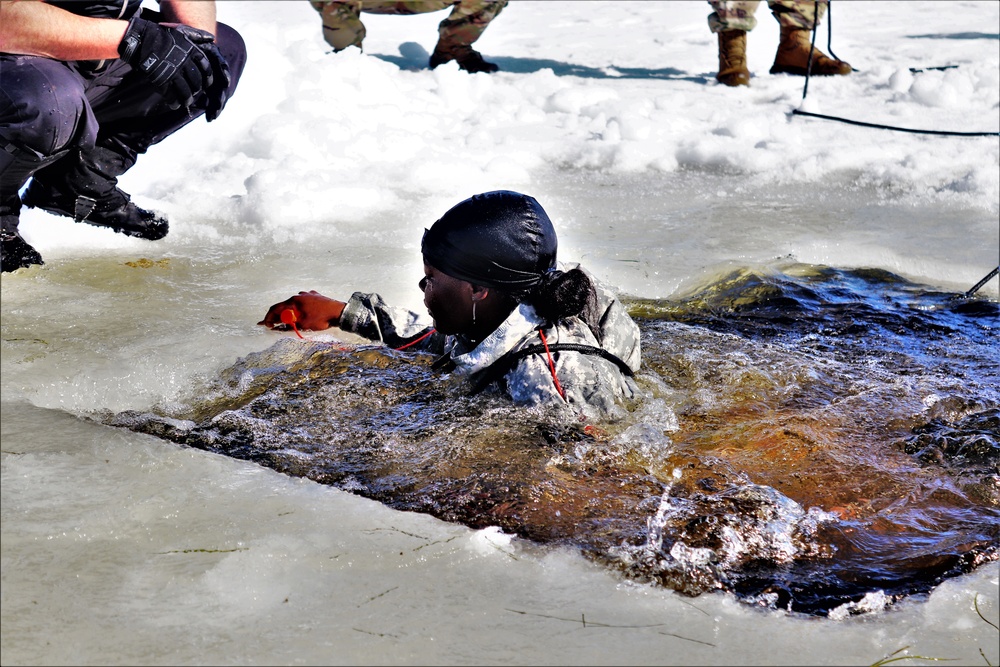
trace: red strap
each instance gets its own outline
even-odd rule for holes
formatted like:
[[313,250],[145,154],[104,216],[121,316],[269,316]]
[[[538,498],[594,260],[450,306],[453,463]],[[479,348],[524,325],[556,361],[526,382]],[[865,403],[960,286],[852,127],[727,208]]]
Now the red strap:
[[546,352],[550,371],[557,391],[564,401],[567,401],[565,393],[558,379],[555,368],[553,359],[548,346],[546,337],[542,329],[539,327],[538,332]]
[[289,325],[300,339],[304,338],[297,328],[296,325],[297,318],[295,311],[290,308],[286,308],[281,312],[280,317],[281,320],[284,324]]
[[394,348],[396,351],[405,349],[422,341],[430,336],[435,333],[435,329],[431,328],[428,332],[416,339],[400,347]]

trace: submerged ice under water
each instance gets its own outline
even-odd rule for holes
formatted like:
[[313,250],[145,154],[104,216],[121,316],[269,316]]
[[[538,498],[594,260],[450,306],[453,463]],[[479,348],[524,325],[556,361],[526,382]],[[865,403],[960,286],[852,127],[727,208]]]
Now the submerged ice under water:
[[639,379],[645,393],[619,422],[587,424],[557,418],[544,410],[512,408],[502,396],[466,396],[458,383],[431,370],[428,358],[370,345],[346,345],[322,335],[308,341],[285,337],[266,350],[248,355],[186,399],[148,411],[92,414],[96,420],[243,459],[378,500],[395,509],[417,511],[476,528],[493,526],[539,543],[571,547],[635,580],[655,582],[690,595],[723,589],[754,605],[834,617],[880,608],[1000,557],[1000,363],[995,344],[1000,308],[994,301],[938,291],[881,270],[854,270],[790,263],[753,271],[735,270],[671,300],[633,300],[628,303],[642,330],[644,360]]

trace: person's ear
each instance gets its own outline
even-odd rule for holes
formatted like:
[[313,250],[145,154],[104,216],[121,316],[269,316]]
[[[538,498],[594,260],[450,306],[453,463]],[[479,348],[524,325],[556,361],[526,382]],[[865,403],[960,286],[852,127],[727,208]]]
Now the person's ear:
[[489,289],[490,288],[473,284],[472,287],[472,301],[481,301],[487,298],[489,294]]

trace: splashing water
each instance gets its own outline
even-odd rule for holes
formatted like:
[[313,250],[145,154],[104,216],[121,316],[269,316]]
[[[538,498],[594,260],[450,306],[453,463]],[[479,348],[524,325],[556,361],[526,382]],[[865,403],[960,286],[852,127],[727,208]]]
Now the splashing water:
[[588,426],[539,409],[515,408],[499,395],[466,396],[459,384],[430,370],[430,358],[368,345],[351,348],[321,340],[281,339],[270,348],[242,359],[182,407],[96,416],[104,422],[239,458],[374,498],[396,509],[423,512],[475,528],[494,527],[536,542],[574,548],[635,580],[655,582],[690,595],[723,589],[754,605],[836,617],[880,609],[905,596],[923,592],[1000,555],[1000,357],[996,344],[1000,310],[996,302],[933,291],[886,272],[793,265],[769,272],[736,271],[673,301],[631,301],[643,338],[642,397],[629,406],[627,419]]

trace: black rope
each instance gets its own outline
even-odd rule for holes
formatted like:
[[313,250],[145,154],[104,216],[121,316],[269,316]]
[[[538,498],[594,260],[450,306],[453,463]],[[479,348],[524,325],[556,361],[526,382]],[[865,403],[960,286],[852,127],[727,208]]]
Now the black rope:
[[970,298],[983,286],[991,279],[1000,273],[1000,266],[995,268],[968,291],[964,294],[965,298]]
[[[842,60],[832,51],[832,11],[829,9],[831,6],[828,0],[827,22],[828,30],[827,49],[831,57],[836,60]],[[852,68],[852,70],[857,71]]]
[[839,117],[803,111],[796,109],[791,114],[839,121],[848,124],[867,127],[920,134],[960,136],[1000,136],[1000,132],[960,132],[916,129],[870,123],[852,120]]
[[[1000,136],[1000,132],[961,132],[915,129],[871,123],[793,109],[791,114],[837,121],[852,125],[920,134],[957,136]],[[814,22],[812,30],[812,37],[806,71],[802,99],[804,103],[807,94],[816,37],[818,26],[819,0],[814,0]],[[991,279],[1000,273],[999,265],[964,294],[965,298],[970,298]],[[827,21],[828,31],[827,49],[833,59],[839,60],[832,48],[832,1],[828,1]],[[956,65],[921,68],[909,68],[911,72],[916,73],[928,70],[944,70],[957,68]]]
[[[490,366],[474,374],[471,379],[470,394],[475,394],[481,391],[490,384],[504,376],[522,359],[533,354],[546,354],[546,348],[542,345],[533,345],[514,351],[510,351],[502,356]],[[589,345],[569,343],[553,343],[548,346],[548,350],[553,352],[564,351],[573,351],[588,355],[598,356],[615,364],[623,374],[630,377],[634,377],[634,372],[622,359],[605,349]]]
[[[1000,132],[966,132],[927,130],[900,127],[852,120],[840,117],[809,112],[798,109],[793,109],[790,114],[837,121],[852,125],[919,134],[946,136],[964,136],[968,137],[991,136],[1000,136]],[[811,71],[811,67],[818,24],[818,14],[819,0],[814,0],[814,24],[812,30],[812,39],[805,77],[802,99],[803,104],[806,98]],[[828,42],[827,48],[832,58],[839,60],[832,50],[832,0],[828,0],[827,7]],[[958,66],[926,68],[938,70],[953,68]],[[922,71],[911,68],[911,72]]]
[[[802,99],[804,103],[807,94],[813,56],[815,48],[815,43],[818,25],[818,10],[819,4],[818,0],[814,0],[814,23],[812,29],[812,35],[809,55],[807,60],[807,64]],[[828,21],[830,12],[828,10]]]
[[935,66],[923,68],[914,68],[912,67],[908,69],[912,73],[918,73],[926,71],[943,71],[958,68],[958,65],[948,65],[944,66]]

